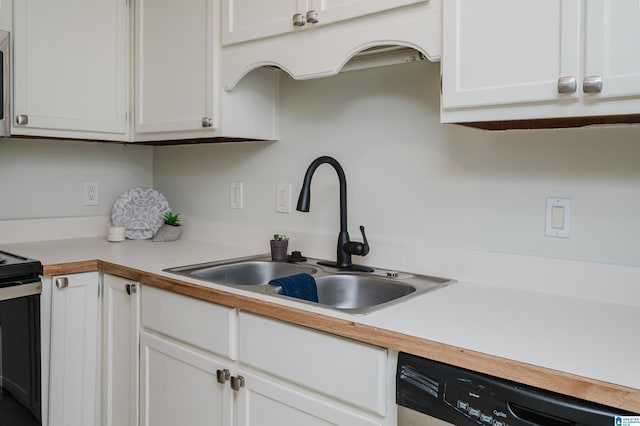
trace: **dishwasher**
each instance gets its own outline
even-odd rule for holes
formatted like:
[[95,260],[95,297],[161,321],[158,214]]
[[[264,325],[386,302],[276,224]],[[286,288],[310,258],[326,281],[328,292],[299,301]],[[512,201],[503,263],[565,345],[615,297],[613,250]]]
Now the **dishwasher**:
[[399,356],[396,375],[396,400],[398,407],[398,426],[441,426],[453,424],[459,426],[475,425],[494,426],[518,426],[522,425],[561,426],[573,425],[590,426],[611,425],[640,426],[640,416],[632,413],[502,379],[400,352]]

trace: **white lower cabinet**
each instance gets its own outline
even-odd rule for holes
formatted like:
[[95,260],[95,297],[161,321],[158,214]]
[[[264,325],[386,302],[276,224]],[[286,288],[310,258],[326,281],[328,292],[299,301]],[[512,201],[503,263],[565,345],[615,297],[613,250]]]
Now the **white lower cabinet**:
[[236,310],[148,286],[142,286],[141,319],[143,329],[140,339],[141,350],[140,355],[140,421],[143,426],[185,425],[212,426],[231,425],[233,421],[233,397],[229,382],[234,364],[232,358],[235,353],[235,330]]
[[49,426],[85,426],[99,423],[98,388],[98,334],[99,312],[99,272],[89,272],[67,275],[53,276],[51,280],[52,285],[50,370],[49,395]]
[[140,417],[142,426],[186,425],[291,426],[339,425],[350,426],[395,425],[395,416],[391,415],[389,407],[387,350],[244,312],[148,286],[143,286],[141,304],[141,358]]
[[105,274],[102,280],[99,271],[51,277],[51,336],[49,374],[49,426],[82,426],[93,425],[116,426],[137,426],[138,329],[138,283]]
[[139,284],[133,281],[106,274],[103,276],[102,355],[102,426],[136,426],[138,422],[138,388],[139,332]]
[[218,426],[231,425],[232,397],[230,388],[217,381],[217,370],[229,369],[229,363],[207,354],[202,353],[172,341],[142,332],[141,337],[141,424],[145,426],[164,426],[187,425]]
[[[331,398],[281,380],[270,375],[257,372],[253,372],[240,368],[237,375],[243,378],[244,385],[237,394],[238,414],[237,426],[276,426],[287,425],[322,426],[333,425],[356,426],[370,426],[387,424],[384,420],[374,418]],[[344,381],[336,380],[337,385]]]
[[238,426],[266,426],[282,424],[327,425],[385,425],[394,424],[388,418],[387,350],[298,326],[244,312],[239,312],[239,367],[238,376],[244,377],[244,388],[238,392]]

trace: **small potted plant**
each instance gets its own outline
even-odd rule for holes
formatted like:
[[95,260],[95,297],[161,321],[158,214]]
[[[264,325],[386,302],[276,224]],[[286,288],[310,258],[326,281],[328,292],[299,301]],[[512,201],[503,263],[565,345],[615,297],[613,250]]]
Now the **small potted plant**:
[[287,261],[288,240],[289,240],[287,236],[283,234],[274,234],[272,240],[270,240],[271,256],[273,261]]
[[153,238],[153,242],[159,242],[174,241],[178,239],[182,232],[182,228],[180,223],[180,213],[166,212],[163,217],[164,223],[158,231]]

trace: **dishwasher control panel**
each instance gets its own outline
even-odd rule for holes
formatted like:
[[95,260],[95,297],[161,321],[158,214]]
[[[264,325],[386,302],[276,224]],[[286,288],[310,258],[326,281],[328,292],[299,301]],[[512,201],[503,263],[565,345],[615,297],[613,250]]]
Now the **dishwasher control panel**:
[[511,426],[517,424],[517,420],[511,415],[506,401],[500,400],[492,390],[484,386],[475,384],[467,380],[460,379],[452,381],[446,381],[444,385],[444,400],[447,404],[460,413],[479,424],[495,426]]
[[[589,426],[614,425],[618,416],[638,416],[636,414],[518,383],[404,353],[399,353],[396,380],[396,401],[399,406],[424,414],[425,420],[424,424],[432,424],[425,419],[436,418],[458,426],[533,426],[576,425]],[[421,424],[413,421],[409,424]],[[398,426],[404,426],[399,421]]]

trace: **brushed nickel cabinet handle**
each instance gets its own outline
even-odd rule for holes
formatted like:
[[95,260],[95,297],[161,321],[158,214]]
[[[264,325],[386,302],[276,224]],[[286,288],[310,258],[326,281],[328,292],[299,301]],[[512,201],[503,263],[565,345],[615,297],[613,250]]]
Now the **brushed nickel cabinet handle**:
[[293,26],[297,27],[301,27],[305,25],[305,19],[302,13],[296,13],[295,15],[294,13],[292,20]]
[[314,11],[313,9],[306,12],[306,22],[312,24],[318,23],[319,21],[319,14],[315,9]]
[[231,376],[230,377],[230,372],[227,368],[222,370],[218,369],[216,372],[217,382],[223,384],[228,380],[230,380]]
[[68,279],[69,278],[64,277],[62,278],[57,278],[55,282],[55,284],[58,289],[62,289],[67,288],[69,284]]
[[213,127],[213,121],[211,118],[207,117],[203,117],[201,123],[203,128],[208,128]]
[[583,85],[583,93],[601,93],[603,86],[603,81],[601,76],[588,76],[584,78]]
[[239,391],[242,386],[243,388],[245,384],[245,380],[243,376],[239,376],[235,377],[231,377],[231,388],[235,391]]
[[16,124],[19,125],[27,125],[29,121],[28,116],[29,115],[24,114],[20,114],[16,116]]
[[558,93],[563,94],[568,94],[575,93],[577,89],[577,85],[576,78],[572,76],[568,76],[564,77],[561,77],[558,79],[557,86]]

